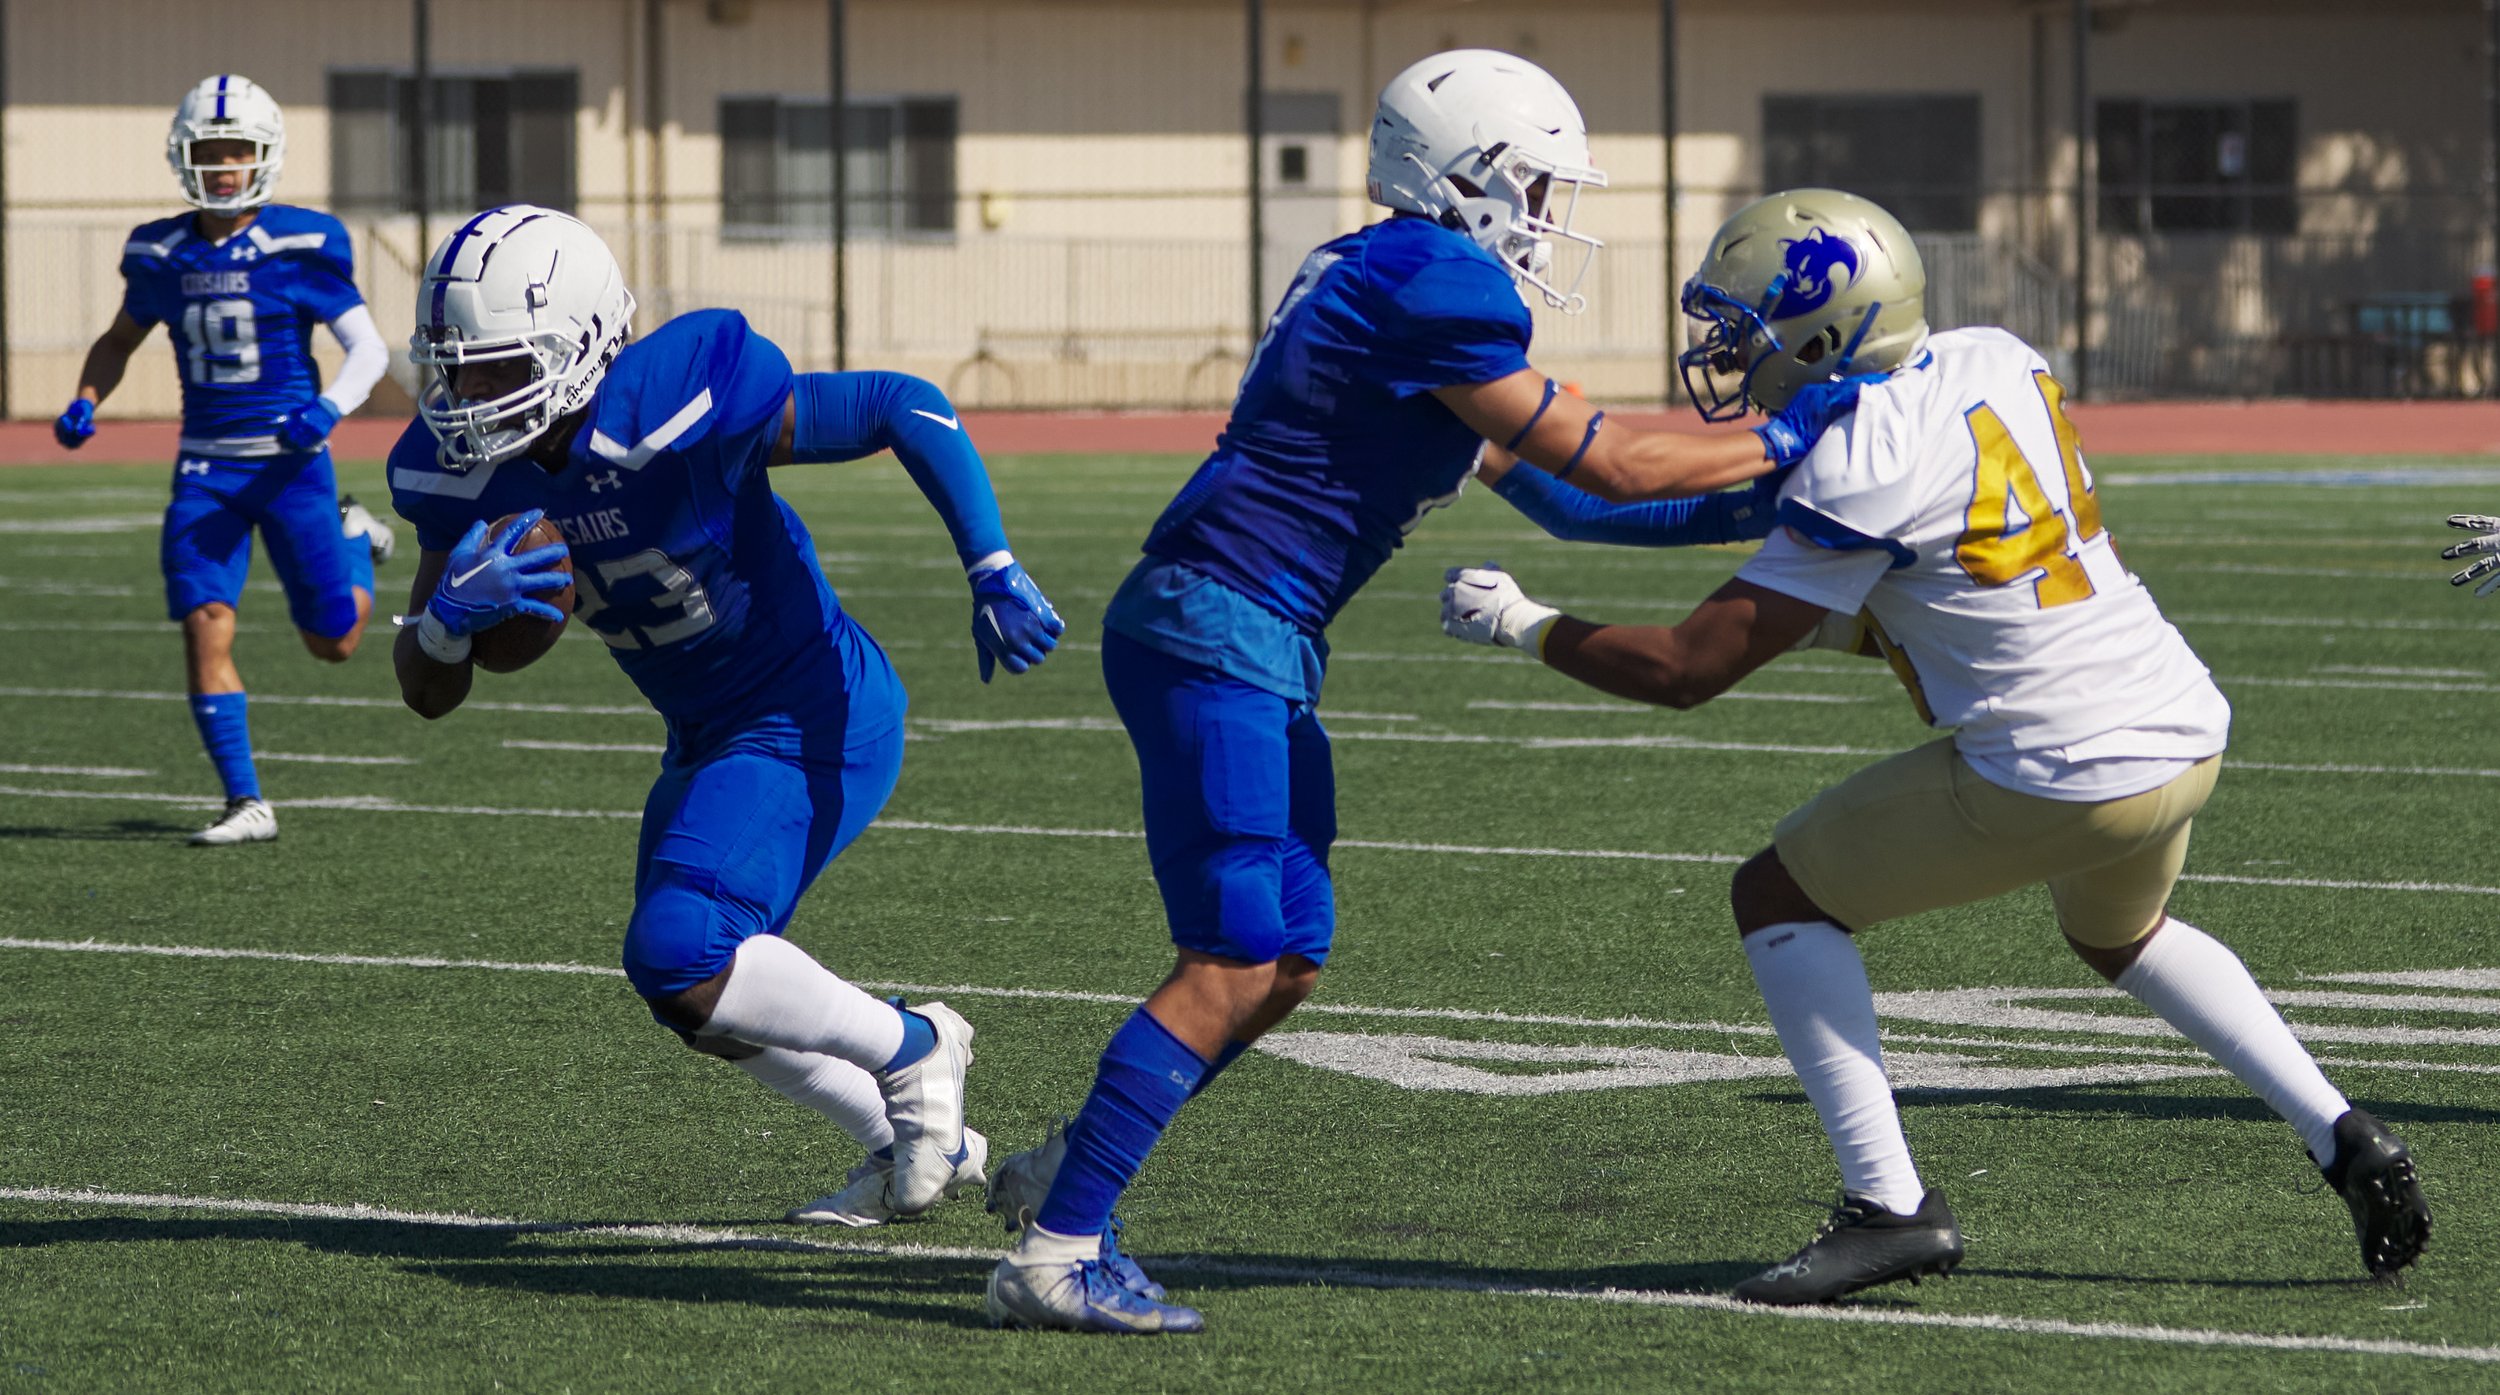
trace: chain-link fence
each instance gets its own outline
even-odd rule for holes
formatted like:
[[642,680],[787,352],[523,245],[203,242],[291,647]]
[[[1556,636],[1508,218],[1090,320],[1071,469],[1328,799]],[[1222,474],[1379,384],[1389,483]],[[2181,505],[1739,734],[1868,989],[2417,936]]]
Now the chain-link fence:
[[[2413,202],[2303,221],[2347,229],[2319,234],[2157,233],[2100,236],[2094,248],[2089,359],[2077,369],[2074,284],[2065,239],[2052,226],[2028,235],[1921,233],[1934,325],[2001,325],[2038,346],[2094,397],[2457,396],[2491,392],[2495,317],[2486,240],[2447,209]],[[1214,409],[1227,402],[1250,346],[1249,257],[1244,239],[967,234],[859,239],[847,247],[849,362],[919,372],[974,408]],[[586,213],[629,269],[644,329],[692,308],[740,309],[806,370],[834,364],[833,249],[823,234],[761,236],[706,221],[636,221]],[[116,264],[133,218],[19,214],[10,227],[12,357],[20,393],[37,403],[68,394],[85,348],[121,301]],[[1664,245],[1655,238],[1612,241],[1589,276],[1587,313],[1568,317],[1537,308],[1536,362],[1602,400],[1652,403],[1674,394],[1670,361],[1684,331],[1672,314]],[[394,342],[412,325],[419,255],[414,217],[349,218],[361,285]],[[132,414],[171,412],[176,384],[141,359],[117,404]],[[1709,228],[1686,226],[1675,263],[1681,275],[1698,263]],[[1208,199],[1207,232],[1234,232],[1242,205]],[[1706,203],[1731,207],[1747,194],[1715,192]],[[375,409],[405,408],[387,389]]]

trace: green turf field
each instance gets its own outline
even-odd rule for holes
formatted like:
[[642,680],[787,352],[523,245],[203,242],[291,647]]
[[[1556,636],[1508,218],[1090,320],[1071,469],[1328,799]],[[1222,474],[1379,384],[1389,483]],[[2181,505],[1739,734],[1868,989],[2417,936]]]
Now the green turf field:
[[[184,707],[178,637],[160,618],[156,468],[0,471],[0,1101],[0,1392],[172,1390],[1921,1390],[2490,1390],[2499,1382],[2500,860],[2492,852],[2500,612],[2444,585],[2442,515],[2500,502],[2500,473],[2361,488],[2278,481],[2160,484],[2164,472],[2300,467],[2300,462],[2106,461],[2101,493],[2109,526],[2235,702],[2233,762],[2203,819],[2175,910],[2239,948],[2352,1096],[2411,1138],[2438,1223],[2430,1257],[2402,1290],[2363,1283],[2347,1220],[2284,1126],[2066,954],[2037,892],[1883,928],[1866,938],[1913,1145],[1969,1231],[1957,1277],[1804,1314],[1739,1310],[1712,1295],[1805,1239],[1837,1177],[1810,1111],[1781,1066],[1723,904],[1729,869],[1816,788],[1923,735],[1883,666],[1826,655],[1786,660],[1691,715],[1614,704],[1522,659],[1446,642],[1434,625],[1441,568],[1498,556],[1538,595],[1596,619],[1672,620],[1734,567],[1732,552],[1654,554],[1553,544],[1480,490],[1427,524],[1338,625],[1327,703],[1341,786],[1340,942],[1318,999],[1186,1112],[1125,1204],[1131,1247],[1211,1323],[1202,1338],[1124,1341],[988,1331],[980,1282],[1005,1237],[973,1201],[885,1230],[830,1233],[777,1222],[857,1160],[846,1139],[653,1026],[611,965],[628,908],[634,824],[662,727],[586,635],[522,675],[480,678],[469,709],[429,725],[399,708],[381,624],[344,668],[305,657],[261,568],[239,648],[281,843],[209,852],[180,844],[218,802]],[[1134,765],[1099,684],[1095,617],[1188,460],[1034,456],[995,467],[1019,552],[1074,625],[1060,657],[1028,679],[977,684],[962,581],[933,515],[891,462],[783,472],[846,602],[891,649],[913,692],[913,742],[888,819],[841,859],[798,912],[793,938],[855,980],[943,988],[979,1028],[972,1121],[1010,1151],[1080,1101],[1102,1040],[1169,962],[1141,842]],[[385,615],[405,593],[408,553],[383,573]],[[387,493],[367,464],[342,474],[371,503]]]

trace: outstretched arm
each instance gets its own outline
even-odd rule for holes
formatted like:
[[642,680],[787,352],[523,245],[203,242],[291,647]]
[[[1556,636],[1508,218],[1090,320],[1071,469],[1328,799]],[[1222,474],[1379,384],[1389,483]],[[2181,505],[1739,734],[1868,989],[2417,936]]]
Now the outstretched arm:
[[1632,504],[1612,504],[1536,468],[1499,470],[1488,463],[1489,487],[1546,532],[1562,540],[1645,547],[1723,544],[1762,538],[1775,526],[1778,494],[1784,474],[1763,475],[1748,489],[1721,491],[1692,498]]
[[1751,433],[1709,434],[1639,430],[1605,421],[1605,414],[1574,394],[1560,392],[1551,378],[1531,368],[1495,380],[1437,389],[1434,396],[1477,433],[1542,470],[1573,481],[1601,499],[1616,502],[1689,497],[1740,483],[1777,468],[1762,439]]
[[943,520],[972,586],[975,606],[973,627],[982,681],[988,682],[997,663],[1018,674],[1043,661],[1066,626],[1011,553],[989,476],[953,405],[935,385],[906,373],[872,372],[799,374],[770,464],[855,460],[881,450],[891,450]]
[[1531,368],[1498,379],[1435,390],[1436,397],[1486,440],[1606,501],[1622,502],[1693,497],[1756,478],[1800,462],[1832,423],[1854,409],[1859,392],[1881,375],[1865,375],[1809,385],[1749,433],[1709,434],[1638,430],[1608,422],[1604,413]]
[[1617,696],[1682,709],[1693,708],[1723,692],[1757,668],[1818,634],[1829,612],[1824,608],[1738,578],[1726,582],[1677,626],[1614,626],[1582,621],[1529,599],[1511,576],[1497,568],[1452,568],[1444,594],[1442,623],[1446,634],[1470,642],[1519,648],[1567,676]]

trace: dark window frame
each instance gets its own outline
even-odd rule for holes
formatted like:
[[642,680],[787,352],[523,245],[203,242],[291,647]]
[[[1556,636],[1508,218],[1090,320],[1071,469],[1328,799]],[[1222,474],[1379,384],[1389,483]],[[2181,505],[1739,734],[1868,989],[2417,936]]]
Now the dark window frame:
[[2290,98],[2161,99],[2104,96],[2096,103],[2094,136],[2099,175],[2099,224],[2101,231],[2124,235],[2195,233],[2274,236],[2296,235],[2299,229],[2298,166],[2298,101]]
[[1765,93],[1761,99],[1763,182],[1766,190],[1824,186],[1855,193],[1881,204],[1914,233],[1960,233],[1977,231],[1982,189],[1983,104],[1977,91],[1870,93]]
[[[848,231],[855,240],[949,241],[958,236],[960,101],[954,94],[914,94],[851,98],[845,112],[843,142],[850,169]],[[720,216],[724,235],[748,240],[810,240],[830,237],[830,103],[822,96],[779,93],[723,93],[717,100],[721,146]]]
[[[467,149],[429,151],[426,212],[453,216],[502,203],[529,202],[570,212],[579,204],[579,68],[518,67],[433,73],[437,141],[467,129]],[[407,70],[376,67],[336,67],[325,73],[331,120],[330,165],[332,210],[344,214],[413,214],[419,209],[419,194],[410,183],[416,155],[415,76]],[[374,150],[378,121],[381,153]],[[462,119],[446,124],[444,112]]]

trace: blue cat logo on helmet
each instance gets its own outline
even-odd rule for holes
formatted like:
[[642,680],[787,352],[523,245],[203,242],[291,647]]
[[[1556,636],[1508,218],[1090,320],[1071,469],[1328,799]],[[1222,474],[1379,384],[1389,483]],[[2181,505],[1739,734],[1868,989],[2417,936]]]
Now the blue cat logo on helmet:
[[1780,320],[1814,311],[1828,302],[1837,290],[1854,281],[1862,270],[1858,250],[1846,239],[1831,237],[1819,226],[1802,238],[1784,241],[1784,259],[1787,284],[1776,304],[1768,311],[1767,319]]

